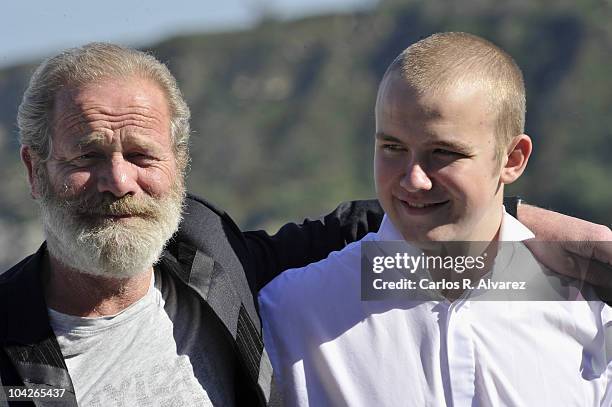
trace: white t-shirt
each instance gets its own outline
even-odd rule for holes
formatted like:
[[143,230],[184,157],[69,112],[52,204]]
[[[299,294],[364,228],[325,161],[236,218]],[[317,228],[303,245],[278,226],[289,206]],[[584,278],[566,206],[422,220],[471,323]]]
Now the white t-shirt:
[[57,338],[75,389],[78,405],[83,406],[101,407],[114,406],[225,406],[234,405],[234,360],[232,351],[221,337],[219,330],[210,327],[211,321],[194,294],[167,274],[156,269],[154,283],[144,297],[117,315],[98,318],[85,318],[68,315],[49,309],[50,322]]
[[[275,373],[275,378],[288,406],[517,406],[600,406],[611,391],[611,355],[606,353],[606,339],[610,341],[612,314],[610,308],[600,301],[470,301],[462,297],[455,301],[410,301],[406,300],[360,301],[360,242],[355,242],[339,252],[334,252],[326,259],[303,268],[286,271],[261,290],[259,298],[265,342]],[[515,219],[505,213],[500,234],[501,241],[519,241],[533,237],[532,233]],[[362,241],[403,240],[386,216],[379,231],[367,235]]]

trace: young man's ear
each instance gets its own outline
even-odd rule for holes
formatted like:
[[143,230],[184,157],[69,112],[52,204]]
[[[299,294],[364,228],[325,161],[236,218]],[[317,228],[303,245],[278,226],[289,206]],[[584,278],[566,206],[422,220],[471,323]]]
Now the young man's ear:
[[515,137],[511,143],[507,151],[507,158],[504,160],[505,164],[501,170],[501,181],[505,184],[509,184],[517,180],[521,176],[524,171],[532,151],[532,143],[530,137],[524,134],[522,134]]
[[26,168],[28,175],[28,179],[30,186],[31,194],[32,198],[36,199],[40,197],[40,196],[35,175],[36,167],[38,165],[45,165],[38,162],[36,154],[32,152],[28,146],[21,146],[20,153],[21,159],[23,163]]

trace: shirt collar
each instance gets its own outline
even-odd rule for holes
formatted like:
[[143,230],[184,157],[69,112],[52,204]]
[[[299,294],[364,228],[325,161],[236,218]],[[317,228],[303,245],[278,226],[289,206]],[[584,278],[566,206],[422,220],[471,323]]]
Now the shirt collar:
[[403,237],[393,224],[386,214],[385,214],[382,221],[377,234],[377,240],[384,241],[403,241],[404,239]]
[[[499,233],[499,241],[521,241],[531,239],[535,237],[532,231],[515,218],[508,214],[502,205],[503,215]],[[384,241],[399,241],[404,240],[403,236],[399,232],[385,213],[378,232],[377,233],[377,240]]]
[[499,241],[521,241],[530,239],[535,238],[534,233],[530,230],[518,220],[506,212],[505,208],[502,207],[503,211],[503,215],[499,233]]

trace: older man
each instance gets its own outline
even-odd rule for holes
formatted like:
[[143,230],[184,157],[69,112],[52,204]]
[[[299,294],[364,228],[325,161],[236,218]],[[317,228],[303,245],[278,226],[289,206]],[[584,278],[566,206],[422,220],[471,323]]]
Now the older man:
[[[171,74],[163,64],[141,52],[107,44],[92,44],[63,53],[44,62],[33,76],[19,110],[21,155],[28,172],[32,195],[40,205],[46,240],[40,250],[3,274],[0,289],[0,382],[5,386],[26,386],[26,390],[59,389],[63,404],[100,405],[263,405],[269,394],[271,372],[261,339],[261,330],[252,295],[280,270],[313,261],[342,246],[346,238],[367,227],[350,217],[358,211],[337,211],[325,221],[286,226],[274,239],[263,233],[250,233],[247,241],[228,216],[198,198],[185,199],[184,172],[188,158],[189,111]],[[183,211],[187,220],[172,241]],[[6,396],[32,395],[11,390]]]
[[[28,173],[32,195],[40,205],[46,240],[38,251],[2,275],[0,282],[0,380],[8,398],[30,397],[39,405],[60,396],[63,405],[265,405],[270,393],[271,368],[261,341],[261,330],[252,294],[285,268],[304,266],[377,227],[383,213],[371,202],[344,205],[321,221],[286,226],[273,238],[262,232],[243,235],[229,217],[201,199],[185,196],[184,173],[188,159],[189,111],[172,76],[163,64],[141,52],[112,45],[95,43],[65,52],[44,62],[33,75],[19,110],[18,121],[22,146],[21,156]],[[595,226],[573,220],[585,230],[601,230]],[[538,213],[524,208],[528,217]]]

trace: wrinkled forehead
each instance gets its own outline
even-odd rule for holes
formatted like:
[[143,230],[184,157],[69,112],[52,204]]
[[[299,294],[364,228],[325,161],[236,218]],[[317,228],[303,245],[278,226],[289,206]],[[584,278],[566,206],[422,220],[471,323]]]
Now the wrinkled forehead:
[[129,79],[110,79],[79,85],[65,87],[56,94],[53,109],[51,113],[52,136],[54,140],[63,136],[78,137],[89,136],[89,143],[104,142],[105,136],[112,137],[117,131],[123,136],[153,137],[160,140],[170,136],[170,121],[169,108],[165,94],[156,84],[148,80],[137,78]]
[[164,92],[158,84],[151,80],[134,74],[124,78],[120,77],[107,77],[84,83],[68,83],[55,93],[53,105],[53,118],[68,110],[82,110],[103,105],[110,112],[131,107],[152,109],[162,114],[169,114],[169,104]]

